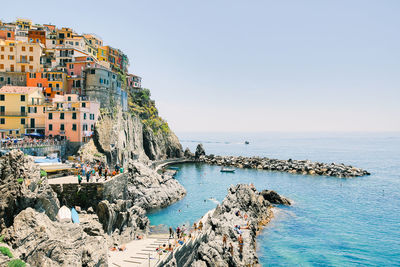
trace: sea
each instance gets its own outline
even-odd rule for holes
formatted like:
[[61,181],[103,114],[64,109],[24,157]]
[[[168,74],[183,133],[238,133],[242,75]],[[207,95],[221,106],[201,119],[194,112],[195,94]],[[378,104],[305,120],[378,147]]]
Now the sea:
[[[186,198],[164,209],[153,211],[148,214],[152,225],[162,224],[175,227],[183,224],[190,225],[225,198],[229,186],[241,183],[252,183],[260,190],[267,189],[274,190],[293,201],[293,206],[277,206],[274,218],[263,230],[257,239],[257,252],[263,266],[400,266],[400,133],[182,133],[178,135],[184,148],[189,147],[193,153],[198,143],[202,143],[207,153],[216,155],[257,156],[281,159],[309,160],[330,163],[343,163],[368,170],[372,175],[355,178],[343,178],[303,175],[252,169],[236,169],[236,173],[220,173],[220,167],[203,164],[179,164],[180,170],[175,178],[187,189]],[[249,141],[248,145],[243,143]]]

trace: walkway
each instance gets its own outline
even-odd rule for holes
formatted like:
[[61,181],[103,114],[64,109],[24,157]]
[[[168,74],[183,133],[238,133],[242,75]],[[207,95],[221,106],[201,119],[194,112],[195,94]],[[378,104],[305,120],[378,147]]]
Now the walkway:
[[[164,259],[169,253],[165,253],[162,255],[158,255],[156,249],[164,244],[168,247],[168,234],[159,234],[153,235],[141,240],[134,240],[126,244],[126,251],[109,251],[109,258],[108,262],[110,267],[116,267],[145,266],[149,266],[151,267],[156,265],[160,259]],[[172,245],[173,239],[170,240]]]
[[[78,182],[78,180],[77,175],[68,175],[70,176],[65,176],[57,178],[54,178],[48,179],[48,183],[51,184],[77,184]],[[99,179],[99,181],[97,182],[88,182],[92,184],[95,183],[105,183],[110,181],[117,177],[118,177],[122,175],[127,172],[123,172],[125,173],[121,173],[113,177],[106,180],[104,180],[104,178]],[[82,184],[88,183],[86,181],[86,177],[82,177]]]
[[193,162],[195,161],[190,159],[184,158],[177,158],[175,159],[170,159],[158,161],[153,161],[152,165],[150,166],[152,167],[157,171],[162,168],[168,165],[176,164],[181,163],[188,163]]

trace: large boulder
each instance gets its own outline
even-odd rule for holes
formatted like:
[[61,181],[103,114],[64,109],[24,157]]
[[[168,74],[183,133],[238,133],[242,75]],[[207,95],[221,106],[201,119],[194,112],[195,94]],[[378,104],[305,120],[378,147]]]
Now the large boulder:
[[39,213],[31,208],[27,208],[15,217],[13,225],[5,231],[5,241],[17,251],[21,259],[33,266],[51,267],[64,266],[107,266],[107,257],[108,247],[104,236],[90,236],[86,234],[78,224],[51,221],[45,214]]
[[195,154],[195,158],[198,159],[202,156],[205,156],[206,154],[204,148],[202,144],[198,144],[196,148]]
[[195,156],[194,155],[190,150],[189,148],[186,148],[184,152],[184,157],[186,158],[191,159]]
[[272,190],[263,190],[261,193],[261,194],[266,201],[267,199],[270,203],[274,204],[291,205],[291,201],[286,198],[281,196],[276,192]]
[[130,161],[129,167],[128,172],[129,170],[128,190],[130,199],[138,206],[146,210],[165,207],[183,198],[186,194],[185,188],[169,174],[158,174],[155,170],[150,168],[142,163],[135,161]]
[[16,215],[27,207],[31,207],[40,212],[46,213],[50,219],[55,220],[60,205],[57,196],[48,184],[46,177],[41,177],[39,168],[30,157],[25,156],[20,150],[13,150],[0,158],[0,230],[13,224],[13,220]]

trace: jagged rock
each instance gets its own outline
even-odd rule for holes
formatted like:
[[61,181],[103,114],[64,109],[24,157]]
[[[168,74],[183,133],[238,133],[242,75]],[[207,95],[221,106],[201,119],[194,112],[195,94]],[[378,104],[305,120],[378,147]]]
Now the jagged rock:
[[129,198],[138,206],[146,210],[157,208],[165,207],[179,200],[185,196],[186,191],[182,185],[170,175],[166,174],[161,175],[152,169],[142,163],[134,161],[130,161],[129,168],[128,170],[130,175],[128,185]]
[[146,212],[141,208],[137,206],[132,206],[134,202],[127,200],[118,200],[114,203],[111,204],[106,200],[99,202],[97,209],[97,214],[100,222],[102,223],[104,231],[108,234],[113,236],[115,243],[123,243],[129,241],[133,239],[136,232],[143,232],[147,229],[149,225],[149,219],[145,216]]
[[107,247],[106,240],[101,236],[90,236],[86,234],[78,224],[68,223],[62,223],[50,220],[45,214],[37,212],[31,208],[27,208],[15,217],[13,225],[5,231],[5,240],[20,254],[20,258],[33,266],[40,266],[44,267],[51,266],[107,266]]
[[96,124],[93,141],[98,151],[106,156],[108,162],[112,167],[117,161],[125,167],[130,159],[139,160],[145,162],[149,160],[160,160],[168,158],[180,158],[183,154],[181,145],[175,134],[171,131],[167,133],[160,131],[154,133],[149,127],[145,126],[139,118],[131,114],[122,112],[121,109],[117,109],[115,114],[103,114]]
[[48,184],[46,177],[40,177],[40,170],[30,157],[24,156],[24,153],[18,150],[13,150],[0,158],[0,230],[11,225],[12,225],[14,217],[21,211],[28,207],[32,207],[38,211],[46,213],[52,220],[55,220],[60,205],[56,195]]
[[189,148],[186,148],[184,152],[184,157],[190,159],[194,157],[194,155],[190,150]]
[[[222,203],[217,206],[214,210],[206,214],[201,220],[203,223],[203,230],[196,234],[196,239],[185,243],[175,251],[172,257],[161,262],[158,266],[197,266],[201,267],[206,266],[250,266],[258,265],[259,261],[256,252],[256,236],[261,226],[266,224],[272,216],[271,203],[263,197],[262,192],[258,192],[254,186],[241,184],[229,188],[228,193]],[[239,233],[234,227],[238,225],[242,226],[240,230],[244,241],[243,252],[240,256],[238,245]],[[227,246],[225,249],[222,240],[225,234],[227,237]],[[233,257],[228,248],[232,244],[233,248]],[[277,195],[275,199],[285,199]]]
[[263,190],[261,193],[261,194],[266,201],[267,199],[270,203],[274,204],[291,205],[291,202],[287,199],[279,195],[279,194],[272,190]]
[[85,162],[94,163],[98,161],[106,163],[107,160],[105,155],[99,152],[96,147],[92,138],[91,140],[79,148],[78,152],[76,153],[79,155],[81,162]]
[[198,159],[202,156],[205,156],[206,154],[202,144],[198,144],[196,148],[195,157],[197,159]]

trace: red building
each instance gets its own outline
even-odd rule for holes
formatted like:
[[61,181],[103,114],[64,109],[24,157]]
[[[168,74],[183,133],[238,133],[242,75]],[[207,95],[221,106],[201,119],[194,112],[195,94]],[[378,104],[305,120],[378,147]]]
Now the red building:
[[46,32],[42,30],[29,30],[28,33],[28,41],[32,43],[40,43],[44,45],[46,45]]

